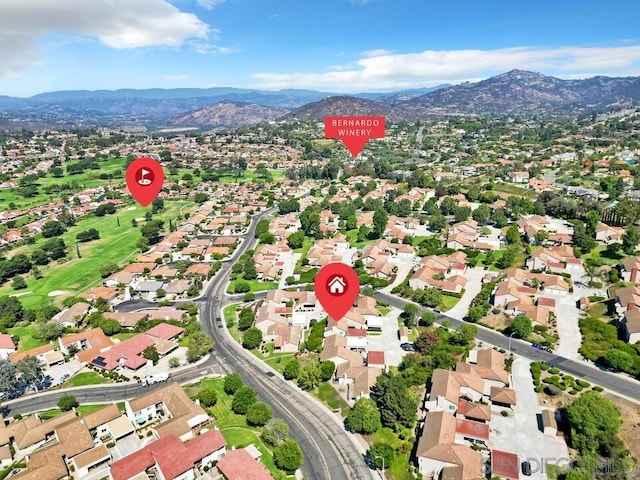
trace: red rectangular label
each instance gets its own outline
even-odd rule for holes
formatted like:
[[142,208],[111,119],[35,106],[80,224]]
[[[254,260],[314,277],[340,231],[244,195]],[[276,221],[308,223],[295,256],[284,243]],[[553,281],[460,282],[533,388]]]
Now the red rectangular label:
[[383,138],[385,135],[385,116],[329,116],[325,118],[325,138],[332,138],[357,137],[374,138]]

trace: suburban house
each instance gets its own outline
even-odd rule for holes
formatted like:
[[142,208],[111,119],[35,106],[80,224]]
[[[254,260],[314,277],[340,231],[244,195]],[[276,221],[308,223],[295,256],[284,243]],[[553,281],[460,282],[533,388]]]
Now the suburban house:
[[625,312],[622,320],[620,323],[620,328],[623,338],[630,344],[634,344],[640,341],[640,311],[637,307]]
[[0,423],[0,446],[4,447],[11,441],[16,453],[24,456],[27,467],[24,471],[12,477],[28,480],[56,480],[67,478],[73,472],[79,478],[87,478],[90,472],[94,474],[102,469],[105,477],[107,465],[112,459],[109,451],[101,439],[105,438],[114,441],[124,438],[134,433],[133,425],[122,414],[114,403],[79,417],[75,411],[68,412],[44,422],[36,415],[15,421],[7,425],[4,421]]
[[270,473],[249,453],[248,448],[239,449],[228,451],[221,460],[217,463],[216,467],[226,480],[244,480],[248,479],[255,480],[274,480]]
[[640,257],[636,256],[628,257],[621,259],[619,268],[620,274],[621,279],[626,282],[636,283],[640,283]]
[[533,252],[526,263],[527,268],[531,270],[549,270],[555,272],[564,272],[569,273],[572,271],[577,271],[582,265],[582,261],[578,258],[576,258],[572,247],[568,245],[556,246],[548,248],[542,248]]
[[432,411],[427,414],[425,422],[418,440],[416,451],[419,472],[425,477],[442,479],[469,480],[482,478],[482,457],[480,453],[474,450],[470,446],[462,444],[456,442],[456,436],[457,422],[454,416],[443,411]]
[[88,303],[83,302],[79,302],[53,316],[50,322],[56,323],[64,327],[77,328],[86,314],[88,313],[91,307]]
[[206,412],[197,404],[189,398],[179,384],[172,382],[163,387],[142,396],[125,402],[125,411],[129,420],[137,426],[141,426],[156,420],[160,420],[161,424],[151,427],[157,438],[162,438],[169,435],[174,435],[183,441],[193,438],[195,429],[207,423],[210,419]]
[[208,467],[221,460],[226,452],[226,441],[218,430],[210,430],[184,442],[174,435],[168,435],[157,440],[137,451],[114,462],[109,469],[109,480],[124,480],[148,478],[160,478],[168,480],[191,480],[204,473],[204,467]]
[[596,240],[600,241],[606,244],[617,243],[621,242],[624,234],[624,228],[620,227],[613,227],[606,224],[602,222],[598,222],[595,229],[596,237],[595,235]]
[[429,256],[422,259],[420,268],[413,274],[409,281],[409,286],[414,289],[436,288],[444,292],[460,294],[467,285],[467,279],[463,275],[466,269],[466,254],[458,250],[447,257],[441,256]]
[[12,336],[8,334],[0,334],[0,360],[6,359],[12,354],[16,352],[16,347],[13,342]]

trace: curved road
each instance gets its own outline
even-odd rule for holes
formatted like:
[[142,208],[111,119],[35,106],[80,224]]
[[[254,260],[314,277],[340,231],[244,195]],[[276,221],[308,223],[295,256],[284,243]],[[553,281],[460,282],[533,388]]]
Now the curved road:
[[[229,261],[223,263],[223,267],[210,282],[202,296],[197,301],[203,330],[213,337],[216,345],[213,354],[205,360],[194,366],[172,374],[171,380],[184,383],[222,369],[240,373],[245,383],[255,389],[260,397],[273,408],[275,416],[282,418],[290,425],[292,434],[299,442],[304,455],[303,473],[308,480],[353,480],[374,478],[373,471],[368,468],[363,455],[364,449],[355,443],[355,438],[346,432],[336,417],[292,384],[284,380],[269,367],[235,342],[224,328],[216,328],[215,323],[222,307],[227,303],[225,289],[233,263],[245,252],[255,244],[254,234],[257,223],[276,209],[272,208],[254,217],[243,241]],[[129,383],[71,388],[44,392],[7,402],[2,406],[5,416],[42,410],[55,407],[60,396],[66,393],[72,393],[80,403],[92,403],[118,401],[141,395],[161,386],[162,384],[147,386]]]
[[[216,344],[216,351],[225,364],[231,365],[235,371],[241,374],[245,383],[255,389],[261,397],[273,408],[275,416],[282,418],[290,425],[293,436],[298,440],[304,453],[305,463],[303,467],[305,477],[309,480],[341,480],[372,479],[372,474],[353,439],[325,408],[317,404],[252,354],[245,350],[233,340],[218,318],[221,308],[229,301],[225,301],[225,290],[230,272],[230,268],[223,268],[210,284],[201,298],[200,319],[204,330],[213,337]],[[254,218],[245,240],[235,253],[233,259],[235,260],[257,242],[253,237],[257,222],[275,210],[271,208]]]

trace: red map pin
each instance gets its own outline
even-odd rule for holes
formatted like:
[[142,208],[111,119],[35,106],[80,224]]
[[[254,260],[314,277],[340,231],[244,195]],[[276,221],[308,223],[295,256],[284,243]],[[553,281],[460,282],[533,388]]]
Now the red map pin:
[[384,138],[385,134],[385,116],[330,116],[325,118],[325,138],[339,138],[350,152],[353,157],[357,157],[370,138]]
[[154,158],[142,157],[133,161],[127,169],[125,175],[127,187],[134,198],[144,207],[148,206],[156,197],[160,191],[162,187],[164,179],[164,173],[162,167]]
[[348,311],[353,305],[358,296],[360,288],[359,278],[354,269],[347,265],[342,263],[329,263],[319,270],[314,281],[315,293],[322,306],[332,319],[339,321]]

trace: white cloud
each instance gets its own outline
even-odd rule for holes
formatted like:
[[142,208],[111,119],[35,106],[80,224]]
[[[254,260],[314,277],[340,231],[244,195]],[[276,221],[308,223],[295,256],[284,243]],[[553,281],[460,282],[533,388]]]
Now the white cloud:
[[587,72],[595,74],[628,75],[637,71],[640,60],[640,45],[598,47],[515,47],[490,50],[428,50],[417,53],[393,54],[383,49],[364,52],[361,58],[355,62],[343,65],[332,65],[329,71],[314,73],[303,72],[285,73],[260,72],[252,75],[258,82],[251,87],[270,89],[295,88],[306,88],[336,91],[388,90],[433,85],[440,83],[457,83],[478,78],[485,78],[496,73],[504,72],[515,68],[532,70],[555,75],[583,75]]
[[165,0],[66,0],[62,1],[40,0],[21,0],[0,3],[0,77],[15,75],[41,63],[36,46],[40,37],[59,32],[77,34],[90,37],[97,37],[104,45],[116,49],[124,49],[155,46],[179,47],[189,39],[196,38],[206,40],[210,33],[209,26],[197,18],[194,14],[182,12]]
[[168,75],[163,75],[163,79],[168,80],[166,81],[179,82],[184,81],[188,78],[187,75],[181,74],[177,75],[167,74]]
[[366,58],[371,58],[390,55],[394,52],[392,50],[382,49],[371,49],[373,50],[369,50],[362,52],[362,56]]
[[225,2],[225,0],[197,0],[197,4],[203,8],[210,10],[221,4]]

